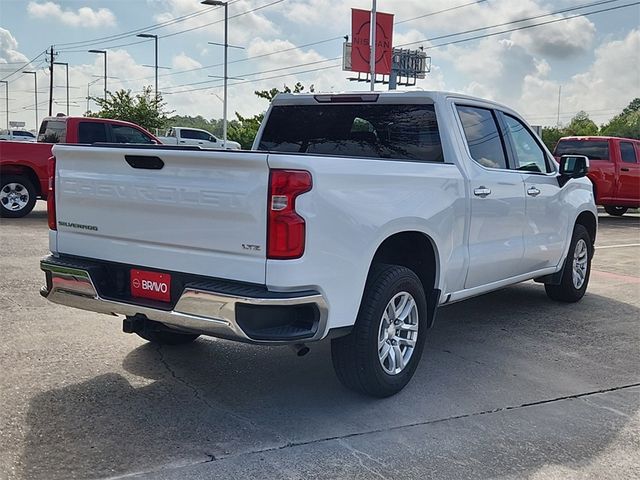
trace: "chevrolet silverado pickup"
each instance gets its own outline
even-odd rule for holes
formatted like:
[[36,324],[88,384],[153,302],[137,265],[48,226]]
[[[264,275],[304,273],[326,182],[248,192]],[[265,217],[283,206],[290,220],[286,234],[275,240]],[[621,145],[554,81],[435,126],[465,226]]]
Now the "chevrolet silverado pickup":
[[623,216],[629,208],[640,208],[640,140],[615,137],[592,137],[580,136],[578,137],[564,137],[559,140],[554,150],[554,155],[558,158],[565,154],[588,156],[590,163],[588,178],[592,181],[596,204],[602,205],[607,213],[613,216]]
[[46,117],[41,124],[36,143],[30,143],[14,141],[0,142],[0,217],[18,218],[27,215],[33,209],[38,198],[47,200],[48,182],[48,160],[51,155],[52,143],[77,143],[88,144],[99,142],[156,144],[160,143],[151,133],[132,123],[109,119],[85,117]]
[[40,262],[47,281],[40,293],[52,302],[100,313],[124,316],[123,329],[156,344],[186,344],[203,335],[266,345],[291,344],[301,356],[312,342],[329,339],[336,374],[345,386],[373,396],[389,396],[401,390],[413,375],[438,308],[531,278],[543,284],[550,299],[572,303],[581,299],[587,289],[597,227],[597,215],[585,156],[563,156],[559,164],[517,113],[505,106],[475,98],[440,92],[388,92],[337,94],[280,94],[273,100],[250,151],[222,151],[188,147],[166,150],[151,146],[55,146],[50,168],[49,246],[52,254]]

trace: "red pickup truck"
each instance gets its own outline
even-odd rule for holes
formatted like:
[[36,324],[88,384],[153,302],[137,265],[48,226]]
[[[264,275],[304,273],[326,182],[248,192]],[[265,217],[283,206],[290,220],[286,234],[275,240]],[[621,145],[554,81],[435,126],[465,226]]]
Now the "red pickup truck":
[[88,144],[105,142],[110,143],[159,144],[161,143],[156,137],[144,129],[132,123],[108,119],[85,117],[48,117],[43,120],[38,134],[37,143],[30,143],[10,141],[0,141],[0,217],[23,217],[33,209],[37,198],[46,200],[48,188],[48,161],[54,143],[68,143]]
[[640,208],[640,140],[614,137],[577,137],[564,137],[559,140],[554,150],[554,156],[559,159],[563,155],[583,155],[588,157],[590,162],[588,177],[592,180],[596,204],[604,206],[606,212],[615,216],[621,216],[630,208]]

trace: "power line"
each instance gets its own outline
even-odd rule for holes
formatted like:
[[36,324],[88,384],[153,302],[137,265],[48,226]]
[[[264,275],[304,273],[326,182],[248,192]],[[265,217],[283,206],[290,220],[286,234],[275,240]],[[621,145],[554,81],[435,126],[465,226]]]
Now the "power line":
[[[230,64],[243,62],[258,58],[261,58],[273,55],[303,48],[317,45],[345,38],[344,36],[337,36],[305,44],[258,55],[236,60],[228,63]],[[427,17],[455,10],[488,1],[489,0],[479,0],[476,1],[437,11],[431,12],[415,17],[396,22],[396,24],[400,24]],[[223,63],[215,64],[177,71],[172,72],[160,75],[162,77],[177,75],[224,65]],[[131,80],[132,81],[149,79],[154,77],[149,76]]]
[[[485,27],[481,27],[451,34],[442,35],[430,38],[398,45],[400,47],[436,40],[472,33],[483,30],[491,29],[546,17],[590,7],[615,2],[620,0],[605,0],[602,1],[564,9],[549,13],[521,19]],[[498,32],[491,33],[437,45],[429,46],[430,49],[476,39],[488,37],[539,26],[569,20],[575,18],[618,9],[636,5],[640,2],[611,7],[604,9],[574,15],[535,24],[528,25]]]
[[[197,17],[215,10],[216,9],[212,7],[190,13],[167,21],[128,31],[103,37],[93,38],[95,39],[81,41],[61,43],[55,44],[58,46],[72,46],[76,48],[81,45],[87,46],[106,41],[118,40],[139,33],[148,32]],[[228,3],[234,3],[239,0],[234,0]]]
[[11,73],[1,79],[0,80],[5,80],[11,77],[25,68],[44,54],[46,53],[46,50],[44,50],[41,52],[36,56],[30,60],[23,64]]
[[[632,3],[583,13],[539,23],[522,26],[511,29],[479,35],[432,46],[428,48],[437,48],[451,44],[455,44],[508,33],[515,31],[537,27],[562,21],[566,21],[581,16],[587,16],[628,7],[639,4],[639,2]],[[520,23],[529,20],[533,18],[526,18],[500,24],[484,27],[480,30],[485,30],[516,23]],[[176,92],[171,92],[175,94],[211,89],[219,87],[221,85],[212,85],[214,86],[203,87]],[[617,0],[607,0],[603,2],[595,2],[592,4],[573,7],[573,10],[581,9],[590,6],[606,3],[610,3]],[[415,42],[410,42],[399,46],[403,46],[435,40],[444,37],[439,36]],[[259,81],[263,80],[263,78],[241,82],[236,82],[232,85],[236,85],[253,81]],[[468,31],[450,34],[447,37],[460,35],[468,33]],[[537,18],[558,14],[555,12],[535,17]],[[339,67],[340,65],[326,66],[327,69]],[[177,85],[169,88],[178,88],[186,85]],[[249,75],[257,75],[264,72],[257,72]],[[342,57],[336,57],[328,60],[336,60]],[[287,68],[294,68],[301,65],[295,65]],[[569,11],[572,9],[563,9],[563,12]],[[478,31],[478,29],[473,29],[473,31]]]
[[406,23],[411,21],[432,16],[439,14],[448,12],[463,8],[469,6],[476,5],[485,2],[489,0],[479,0],[468,3],[456,6],[433,12],[428,13],[407,19],[396,22],[395,21],[395,25]]
[[[218,19],[218,20],[198,26],[163,35],[158,36],[160,39],[172,37],[180,34],[187,33],[192,31],[210,26],[215,24],[222,23],[225,19]],[[286,0],[275,0],[273,2],[238,13],[228,17],[231,19],[252,13],[282,2]],[[101,47],[103,49],[112,49],[135,45],[146,42],[148,40],[142,40],[140,41],[136,41],[120,44]],[[65,50],[63,49],[58,52],[71,53],[84,53],[85,49],[73,50]]]

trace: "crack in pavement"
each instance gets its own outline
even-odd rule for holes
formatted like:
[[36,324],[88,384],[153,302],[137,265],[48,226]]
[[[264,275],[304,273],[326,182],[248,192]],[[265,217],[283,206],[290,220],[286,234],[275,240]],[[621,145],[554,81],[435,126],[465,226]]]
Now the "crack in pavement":
[[[567,395],[526,403],[464,414],[456,415],[439,419],[428,420],[384,428],[327,437],[297,442],[291,442],[275,447],[269,447],[217,457],[207,454],[207,459],[199,462],[195,462],[186,466],[194,466],[247,455],[268,453],[290,448],[310,445],[332,441],[338,441],[354,453],[352,447],[346,445],[344,440],[371,434],[393,431],[413,427],[431,425],[450,421],[515,410],[558,402],[567,400],[578,399],[584,400],[586,397],[640,387],[640,382],[620,386]],[[164,469],[160,468],[152,471],[131,473],[109,478],[112,480],[138,476],[165,470],[171,470],[171,468]]]
[[[278,433],[270,429],[262,427],[249,418],[238,414],[230,410],[219,405],[215,405],[210,402],[201,394],[199,389],[181,377],[177,375],[164,356],[161,345],[158,345],[156,349],[160,362],[171,375],[173,379],[174,379],[189,389],[193,394],[194,398],[210,409],[221,412],[246,424],[255,429],[271,433],[278,441],[289,441]],[[208,457],[213,457],[212,459],[208,459],[207,462],[220,459],[212,455],[207,454]]]
[[382,467],[387,467],[384,463],[365,452],[356,448],[352,445],[348,443],[345,439],[341,438],[337,440],[339,444],[351,452],[351,453],[358,461],[361,467],[371,473],[384,480],[388,480],[389,479],[376,470],[366,465],[362,457],[364,457],[374,463]]

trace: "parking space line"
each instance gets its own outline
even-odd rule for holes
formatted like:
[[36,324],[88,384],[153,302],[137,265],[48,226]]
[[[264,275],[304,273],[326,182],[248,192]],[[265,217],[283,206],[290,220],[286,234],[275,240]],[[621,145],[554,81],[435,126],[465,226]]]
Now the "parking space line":
[[596,250],[601,249],[617,248],[634,247],[640,246],[640,243],[634,243],[632,244],[626,244],[612,245],[600,246],[596,246]]

